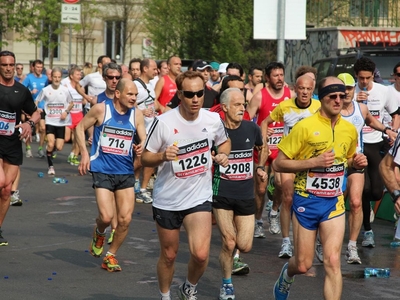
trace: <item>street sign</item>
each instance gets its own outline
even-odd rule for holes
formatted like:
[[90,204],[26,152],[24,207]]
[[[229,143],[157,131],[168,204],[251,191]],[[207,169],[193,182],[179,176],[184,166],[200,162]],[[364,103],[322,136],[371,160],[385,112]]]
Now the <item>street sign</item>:
[[81,5],[79,4],[62,4],[61,7],[61,23],[64,24],[77,24],[81,23]]

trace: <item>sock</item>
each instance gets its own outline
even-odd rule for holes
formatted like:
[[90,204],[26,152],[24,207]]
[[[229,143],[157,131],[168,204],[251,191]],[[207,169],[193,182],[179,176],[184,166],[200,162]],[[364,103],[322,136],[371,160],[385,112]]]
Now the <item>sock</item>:
[[141,187],[140,192],[146,192],[148,190],[146,188],[142,188]]
[[283,274],[283,277],[286,282],[291,283],[293,281],[293,277],[289,277],[287,273],[287,269],[286,269]]
[[235,250],[234,258],[238,258],[237,259],[239,258],[239,253],[236,251]]
[[276,216],[278,213],[279,212],[272,209],[271,210],[270,216],[271,215]]
[[161,300],[169,300],[171,299],[170,295],[170,291],[169,291],[165,293],[163,293],[160,291],[161,296]]
[[104,235],[105,233],[105,231],[101,233],[97,227],[96,230],[97,234]]
[[227,278],[223,278],[222,283],[225,284],[232,284],[232,279],[230,278],[225,279]]
[[74,152],[71,152],[69,156],[70,157],[74,157],[75,156]]
[[368,233],[373,233],[372,229],[370,230],[365,231],[365,233],[370,232]]
[[283,243],[287,243],[291,244],[290,238],[288,237],[284,237],[283,239]]
[[189,279],[186,279],[185,286],[186,287],[187,287],[191,290],[195,290],[197,286],[197,284],[194,285],[187,280]]
[[259,224],[263,224],[263,220],[261,219],[256,219],[256,223]]
[[30,150],[31,148],[31,146],[26,146],[26,150]]
[[357,241],[353,241],[349,240],[348,247],[352,246],[356,247],[356,245]]
[[107,251],[106,256],[111,255],[115,257],[115,254],[114,254],[109,251]]

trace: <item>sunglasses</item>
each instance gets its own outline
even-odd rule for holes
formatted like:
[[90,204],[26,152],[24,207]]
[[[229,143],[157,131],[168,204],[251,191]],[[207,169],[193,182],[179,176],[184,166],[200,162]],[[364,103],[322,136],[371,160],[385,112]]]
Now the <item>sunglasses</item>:
[[196,92],[180,90],[180,91],[183,95],[186,98],[191,99],[195,96],[197,96],[199,98],[203,96],[204,94],[204,89],[200,90]]
[[118,80],[122,77],[120,76],[116,76],[106,75],[104,76],[110,80],[117,79]]
[[393,75],[397,75],[395,76],[400,77],[400,73],[396,73]]
[[336,94],[333,94],[328,96],[330,100],[336,100],[339,96],[340,100],[345,100],[346,98],[346,94],[338,94],[340,95]]

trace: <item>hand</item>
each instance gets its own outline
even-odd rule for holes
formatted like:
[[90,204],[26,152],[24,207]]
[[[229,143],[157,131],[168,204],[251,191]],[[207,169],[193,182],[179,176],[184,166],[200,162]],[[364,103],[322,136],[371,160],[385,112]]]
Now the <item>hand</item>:
[[90,168],[90,163],[89,156],[87,152],[83,153],[81,153],[81,160],[78,168],[80,175],[85,175]]
[[65,120],[67,116],[68,115],[66,111],[62,112],[62,113],[60,117],[60,120]]
[[138,157],[140,157],[143,151],[143,145],[141,144],[133,144],[133,149]]
[[22,130],[22,131],[19,135],[20,140],[26,139],[24,140],[32,142],[32,129],[30,125],[30,124],[25,122],[15,126],[16,129],[21,128]]
[[268,136],[272,136],[274,132],[274,129],[273,128],[269,128],[268,126],[267,134]]
[[320,155],[316,157],[317,161],[317,166],[320,167],[329,167],[333,165],[335,157],[333,150],[331,150],[326,152],[325,152]]
[[32,90],[31,89],[31,94],[33,94],[33,95],[37,93],[38,91],[36,88]]
[[366,91],[361,91],[357,94],[357,98],[355,99],[359,102],[362,102],[367,100],[369,95],[370,94]]
[[355,169],[361,169],[365,168],[368,164],[367,158],[364,154],[360,153],[356,153],[355,155],[354,153],[352,167]]
[[177,157],[179,149],[176,144],[174,144],[172,145],[167,147],[164,153],[163,154],[163,161],[172,161],[177,159],[179,157]]
[[255,169],[257,170],[257,174],[263,182],[266,182],[268,178],[268,176],[267,172],[266,172],[260,168]]
[[212,157],[213,161],[220,165],[224,167],[227,167],[229,163],[228,156],[228,155],[224,153],[220,153],[214,156],[212,154]]

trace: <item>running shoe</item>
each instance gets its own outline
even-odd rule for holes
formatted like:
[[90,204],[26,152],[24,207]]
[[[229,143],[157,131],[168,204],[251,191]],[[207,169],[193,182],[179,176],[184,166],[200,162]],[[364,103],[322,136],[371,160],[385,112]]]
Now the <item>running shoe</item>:
[[290,242],[283,242],[281,246],[281,249],[278,255],[279,258],[291,258],[293,255],[293,251],[292,246]]
[[348,246],[346,252],[346,260],[348,264],[362,264],[361,260],[358,254],[358,248],[355,246]]
[[284,300],[288,299],[291,284],[294,282],[294,278],[290,281],[292,282],[287,282],[284,278],[284,272],[288,267],[288,263],[286,263],[283,267],[281,271],[280,275],[274,286],[273,294],[275,299],[276,300]]
[[103,246],[105,238],[105,233],[101,234],[97,232],[97,227],[95,227],[91,244],[89,249],[92,256],[96,257],[100,257],[102,254],[103,250]]
[[101,266],[104,270],[105,269],[110,272],[115,272],[120,271],[122,270],[120,266],[119,267],[118,262],[114,255],[109,253],[104,257],[103,262]]
[[235,299],[234,290],[233,284],[223,284],[220,289],[219,300],[233,300]]
[[143,203],[143,199],[140,198],[140,193],[135,193],[135,199],[137,203]]
[[32,158],[33,156],[31,149],[32,148],[27,149],[29,148],[26,148],[26,157],[28,158]]
[[178,296],[180,300],[197,300],[197,295],[196,297],[197,291],[198,290],[188,287],[187,288],[185,283],[183,283],[183,284],[179,286],[178,292]]
[[240,257],[235,257],[233,261],[232,275],[244,275],[248,274],[250,270],[249,265],[243,262],[242,262]]
[[281,230],[279,222],[279,218],[278,215],[271,215],[271,210],[268,214],[268,218],[270,226],[269,227],[269,232],[272,234],[278,234],[282,231]]
[[362,247],[371,247],[371,248],[375,247],[374,234],[371,229],[371,231],[367,232],[364,232],[364,237],[362,243]]
[[319,237],[318,235],[316,242],[315,253],[316,257],[319,261],[319,262],[323,263],[323,247]]
[[8,245],[8,241],[2,236],[2,231],[0,227],[0,246],[6,246]]
[[394,238],[394,240],[390,243],[390,247],[392,248],[396,248],[400,247],[400,239]]
[[55,171],[53,166],[50,166],[48,170],[48,175],[55,175]]
[[74,156],[71,160],[70,165],[77,166],[79,166],[80,162],[77,156]]
[[115,229],[112,229],[111,233],[110,231],[110,236],[107,242],[109,244],[111,244],[112,243],[115,231]]
[[11,196],[10,201],[10,205],[13,206],[22,206],[22,201],[19,197],[19,192],[17,189]]
[[142,201],[143,203],[148,204],[152,203],[153,201],[152,196],[151,198],[151,194],[150,192],[146,190],[147,191],[142,191],[139,193],[139,197]]
[[74,157],[74,155],[70,154],[67,159],[67,162],[71,164],[72,160]]
[[135,179],[134,188],[134,190],[136,194],[140,193],[140,183],[139,179]]
[[45,154],[42,147],[39,147],[38,152],[38,154],[39,158],[43,158],[45,155]]
[[257,222],[255,225],[254,233],[254,237],[257,238],[265,238],[264,228],[263,227],[263,223],[261,223]]

